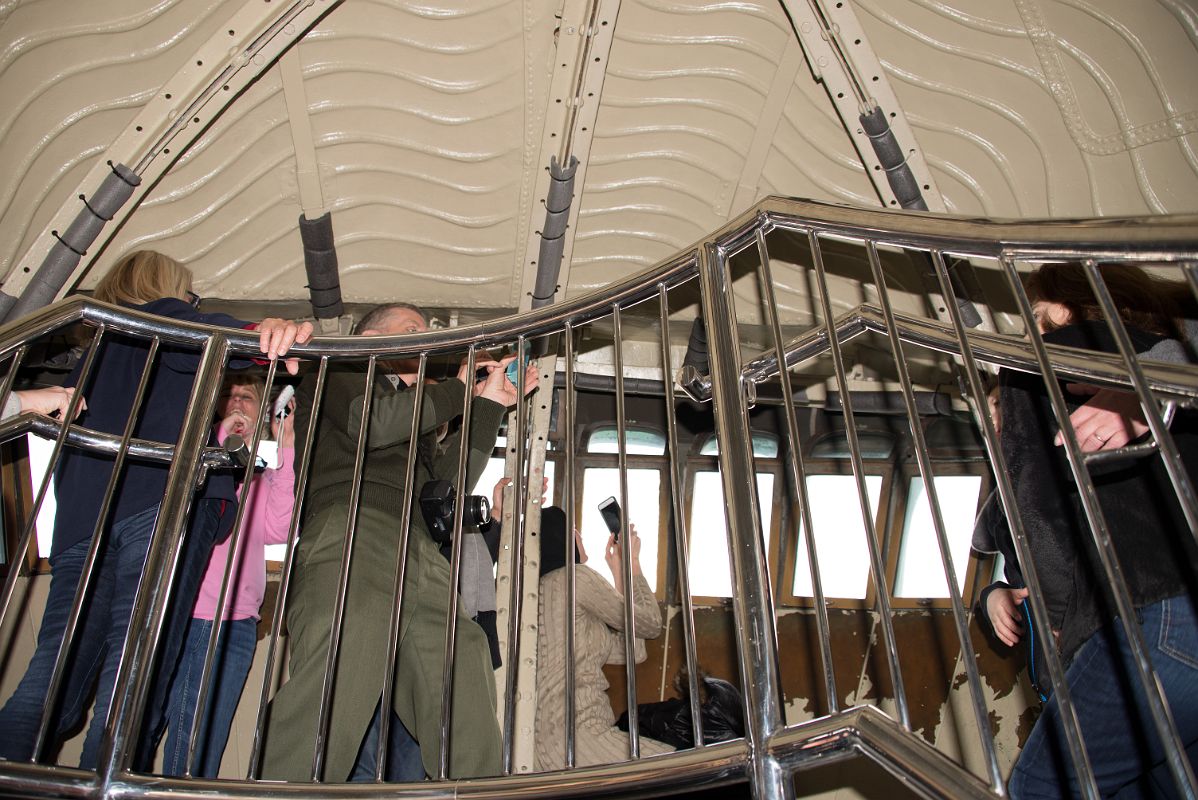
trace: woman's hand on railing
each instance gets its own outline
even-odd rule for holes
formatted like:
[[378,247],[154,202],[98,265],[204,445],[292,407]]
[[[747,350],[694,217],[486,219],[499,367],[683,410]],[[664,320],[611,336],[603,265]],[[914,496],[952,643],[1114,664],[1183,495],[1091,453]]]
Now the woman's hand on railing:
[[[271,359],[282,358],[294,344],[304,344],[310,340],[314,330],[311,322],[305,321],[301,323],[277,318],[266,318],[257,325],[256,329],[260,337],[259,345],[261,352]],[[289,374],[294,375],[298,373],[298,358],[284,359],[284,366]]]
[[[39,389],[19,390],[14,392],[20,403],[20,411],[31,411],[47,415],[58,414],[60,418],[64,418],[68,411],[70,403],[75,391],[74,387],[51,386]],[[77,411],[76,416],[87,408],[86,400],[81,397]]]
[[[1117,449],[1147,433],[1149,429],[1137,396],[1130,392],[1108,389],[1086,384],[1067,384],[1068,392],[1077,395],[1093,395],[1093,397],[1070,415],[1070,420],[1083,453]],[[1058,446],[1064,444],[1062,435],[1059,431],[1053,442]]]

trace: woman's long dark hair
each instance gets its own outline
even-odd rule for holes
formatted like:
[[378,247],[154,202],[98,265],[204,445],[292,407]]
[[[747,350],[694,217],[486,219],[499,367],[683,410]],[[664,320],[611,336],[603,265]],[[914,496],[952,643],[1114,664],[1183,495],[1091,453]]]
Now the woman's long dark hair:
[[[1101,275],[1123,321],[1127,324],[1148,332],[1184,341],[1184,327],[1180,322],[1181,316],[1190,316],[1194,300],[1185,284],[1151,275],[1139,267],[1126,265],[1103,265]],[[1043,265],[1025,278],[1024,284],[1031,302],[1044,301],[1061,304],[1069,313],[1071,322],[1087,320],[1103,320],[1104,316],[1081,265],[1069,263]],[[1058,327],[1045,318],[1041,323],[1046,331]]]
[[[548,506],[541,509],[541,531],[540,576],[542,577],[566,565],[567,524],[564,510],[555,506]],[[579,560],[579,552],[575,548],[575,563]]]

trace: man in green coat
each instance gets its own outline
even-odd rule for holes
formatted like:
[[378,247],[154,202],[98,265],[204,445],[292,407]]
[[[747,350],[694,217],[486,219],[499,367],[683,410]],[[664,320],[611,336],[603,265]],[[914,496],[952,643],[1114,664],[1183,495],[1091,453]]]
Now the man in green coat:
[[[437,429],[463,415],[467,379],[474,383],[466,486],[473,486],[491,454],[505,409],[517,401],[516,389],[504,374],[503,364],[486,357],[487,377],[477,382],[462,369],[457,377],[425,386],[414,475],[407,474],[414,399],[415,362],[379,362],[373,382],[365,459],[339,654],[335,667],[326,758],[319,780],[346,781],[382,694],[391,611],[396,600],[395,575],[405,488],[414,491],[393,693],[389,705],[419,744],[425,772],[436,776],[439,762],[444,647],[451,581],[450,566],[427,531],[416,497],[430,479],[455,480],[461,431],[437,443]],[[330,365],[315,439],[304,513],[287,611],[290,651],[290,678],[273,700],[263,755],[263,779],[311,781],[322,689],[350,509],[349,505],[366,383],[366,364]],[[497,720],[494,675],[484,632],[458,608],[448,774],[452,779],[500,774],[501,736]],[[405,303],[373,309],[356,327],[359,335],[388,335],[428,329],[424,312]],[[296,431],[305,431],[315,389],[316,373],[310,373],[298,389]],[[530,367],[524,383],[528,392],[536,386],[535,367]]]

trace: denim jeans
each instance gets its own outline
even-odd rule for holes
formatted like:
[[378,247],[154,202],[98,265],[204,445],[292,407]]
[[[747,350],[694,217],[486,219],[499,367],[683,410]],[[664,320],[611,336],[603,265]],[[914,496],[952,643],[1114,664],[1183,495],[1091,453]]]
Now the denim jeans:
[[[257,620],[251,618],[239,620],[224,620],[213,661],[207,701],[208,710],[197,736],[191,774],[196,777],[217,777],[235,712],[255,655]],[[213,620],[193,618],[188,627],[186,639],[167,705],[167,727],[163,774],[170,776],[183,775],[191,729],[199,697],[200,682],[213,626]]]
[[[1145,694],[1137,676],[1122,625],[1115,623],[1097,632],[1080,647],[1065,675],[1101,795],[1125,798],[1178,796],[1164,761],[1162,744],[1147,710]],[[1198,664],[1198,621],[1193,603],[1185,594],[1140,608],[1142,635],[1191,764],[1198,771]],[[1013,800],[1080,795],[1054,698],[1047,703],[1012,771],[1008,790]]]
[[235,506],[216,499],[198,499],[193,510],[172,589],[172,595],[163,624],[143,725],[133,766],[136,770],[147,772],[152,769],[158,747],[167,726],[166,716],[169,694],[180,661],[196,598],[212,552],[221,532],[222,515],[235,513]]
[[[97,681],[94,715],[85,737],[80,766],[88,770],[95,767],[99,743],[107,721],[108,711],[129,621],[158,507],[154,507],[113,523],[98,554],[95,571],[64,674],[63,691],[46,740],[52,751],[60,744],[64,732],[74,727],[83,716],[90,688]],[[18,761],[34,758],[33,747],[51,677],[91,541],[89,538],[59,553],[50,559],[51,581],[35,653],[17,689],[0,712],[0,756]]]
[[[396,713],[392,709],[389,731],[386,768],[384,778],[385,782],[412,782],[424,780],[425,776],[419,745],[404,726]],[[381,723],[381,702],[365,736],[352,772],[349,778],[350,782],[374,782],[377,769],[377,752]]]

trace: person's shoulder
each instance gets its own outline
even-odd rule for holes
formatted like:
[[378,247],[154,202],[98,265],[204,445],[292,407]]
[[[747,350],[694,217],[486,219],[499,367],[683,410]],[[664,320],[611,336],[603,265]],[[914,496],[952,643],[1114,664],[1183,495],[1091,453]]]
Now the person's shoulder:
[[134,307],[135,310],[181,319],[188,319],[199,314],[190,304],[178,298],[172,297],[162,297]]
[[[1043,335],[1045,343],[1109,352],[1117,352],[1118,346],[1106,320],[1083,320],[1051,331]],[[1130,325],[1124,325],[1135,350],[1140,353],[1167,338]]]
[[201,312],[189,303],[178,298],[172,297],[162,297],[138,306],[133,306],[136,310],[176,319],[181,321],[236,328],[242,328],[246,326],[245,322],[224,313]]

